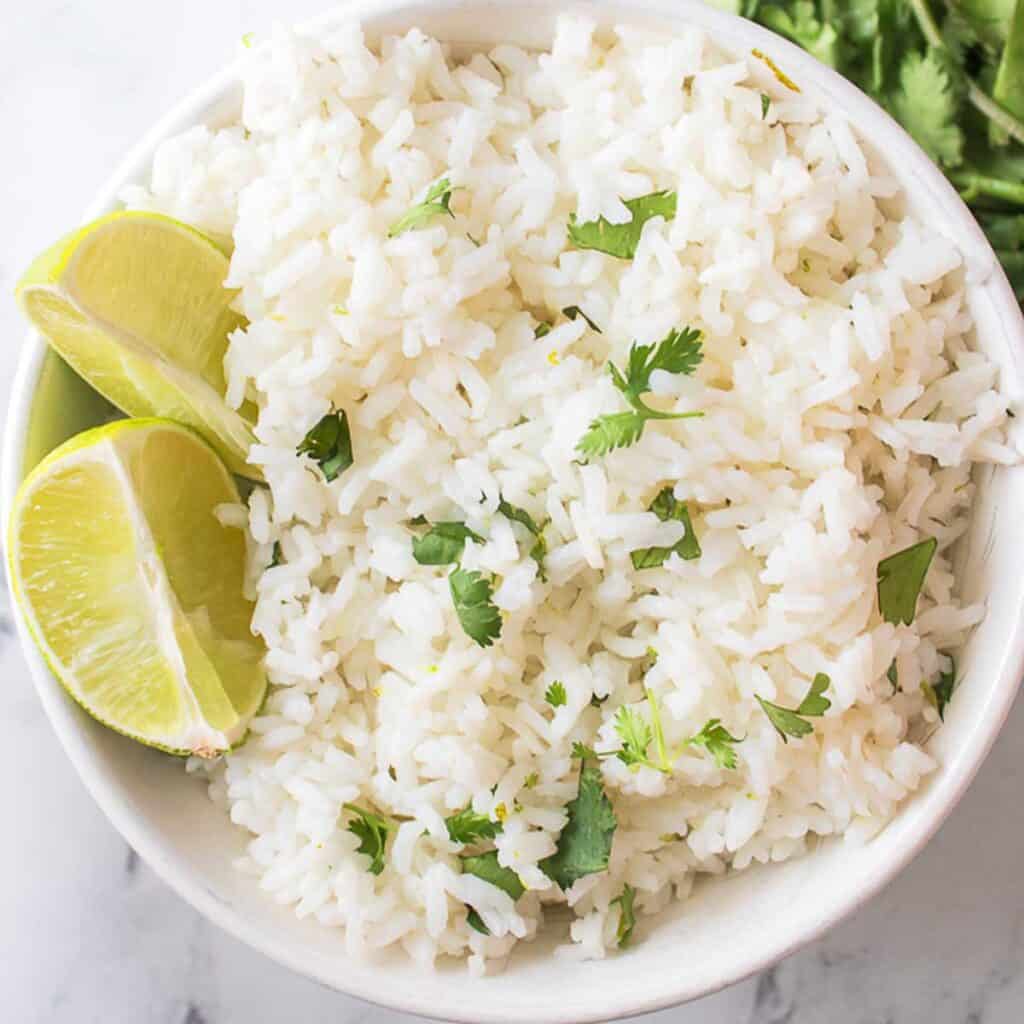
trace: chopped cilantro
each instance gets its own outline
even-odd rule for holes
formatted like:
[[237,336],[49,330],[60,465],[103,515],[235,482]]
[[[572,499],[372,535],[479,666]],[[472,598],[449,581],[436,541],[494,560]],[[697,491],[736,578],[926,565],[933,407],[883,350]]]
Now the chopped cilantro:
[[937,548],[937,540],[929,538],[882,560],[877,566],[877,589],[879,610],[884,620],[891,623],[910,625],[914,619],[917,601],[927,572]]
[[595,250],[620,259],[632,259],[635,255],[645,222],[659,216],[670,222],[675,218],[677,207],[677,193],[665,190],[623,201],[630,213],[630,220],[614,225],[602,216],[596,221],[578,222],[575,213],[570,216],[568,227],[568,239],[575,248]]
[[652,374],[658,369],[673,374],[692,375],[703,359],[702,332],[687,327],[680,330],[674,329],[656,345],[631,345],[625,375],[611,362],[608,368],[614,384],[632,408],[629,412],[601,416],[594,420],[576,447],[585,458],[603,455],[615,449],[630,446],[639,439],[648,420],[667,420],[700,417],[703,412],[665,413],[652,409],[642,399],[642,395],[650,391]]
[[956,687],[956,662],[951,658],[951,666],[949,671],[940,673],[938,681],[934,684],[925,681],[920,684],[922,692],[938,713],[941,719],[944,719],[945,710],[951,698]]
[[762,120],[766,119],[770,109],[772,101],[771,98],[768,94],[762,93],[761,96],[761,112]]
[[[616,755],[624,764],[636,770],[642,765],[649,765],[657,770],[668,771],[664,766],[651,762],[648,758],[648,750],[655,736],[652,727],[635,708],[623,704],[617,711],[614,720],[614,729],[623,745]],[[652,701],[652,711],[655,706]]]
[[492,602],[493,590],[491,582],[476,571],[465,570],[458,566],[449,574],[449,587],[459,621],[467,635],[483,648],[490,647],[501,632],[502,622],[499,610]]
[[634,930],[636,920],[634,911],[635,891],[632,886],[626,883],[620,896],[613,900],[611,904],[620,906],[620,915],[616,933],[618,947],[621,948],[628,944]]
[[549,321],[540,321],[534,331],[534,335],[535,339],[541,339],[550,333],[554,326]]
[[369,868],[370,872],[375,875],[380,875],[383,870],[388,836],[395,827],[395,823],[389,819],[365,810],[353,804],[345,803],[343,808],[355,816],[347,824],[347,830],[359,838],[358,852],[369,857],[371,862]]
[[672,547],[655,547],[636,550],[631,553],[631,559],[634,569],[639,570],[661,567],[673,552],[686,561],[699,558],[701,554],[700,544],[695,534],[686,504],[676,501],[672,487],[666,487],[657,496],[650,507],[650,511],[656,514],[661,521],[678,520],[684,524],[684,536]]
[[309,455],[320,467],[326,481],[331,482],[353,464],[354,459],[348,419],[345,410],[332,410],[326,414],[311,428],[297,447],[296,452],[300,455]]
[[283,560],[283,553],[280,541],[275,541],[272,551],[272,558],[268,568],[273,568],[282,564]]
[[756,696],[757,700],[772,724],[783,740],[788,744],[788,737],[800,738],[814,731],[813,726],[806,718],[819,717],[831,706],[831,702],[823,695],[832,681],[826,673],[816,673],[807,694],[799,706],[794,710],[785,708]]
[[423,200],[413,206],[397,221],[392,225],[388,232],[388,238],[395,238],[407,231],[420,228],[436,215],[443,214],[454,217],[450,207],[450,203],[453,190],[448,177],[443,177],[429,188]]
[[508,519],[525,527],[534,537],[535,541],[530,551],[530,556],[538,565],[541,579],[546,579],[544,568],[544,558],[547,552],[547,546],[543,534],[543,530],[526,510],[513,505],[500,498],[498,511]]
[[712,718],[707,721],[699,733],[690,738],[688,744],[704,748],[712,757],[719,768],[725,770],[734,770],[737,766],[737,759],[734,745],[743,741],[731,735],[718,718]]
[[[698,733],[688,738],[675,750],[669,751],[665,742],[659,705],[656,694],[645,688],[645,695],[650,711],[650,725],[635,708],[624,705],[618,709],[614,722],[614,728],[622,743],[622,748],[614,753],[621,761],[635,771],[644,766],[669,775],[675,763],[689,746],[701,747],[711,755],[718,767],[724,770],[734,770],[738,764],[733,746],[743,740],[731,735],[718,718],[709,719]],[[655,748],[653,759],[649,753],[652,742]]]
[[476,931],[484,935],[491,935],[490,931],[476,910],[470,906],[467,906],[467,924]]
[[617,821],[611,802],[605,793],[601,771],[597,761],[588,756],[582,759],[577,797],[567,805],[568,820],[559,837],[556,852],[539,863],[541,870],[564,890],[568,890],[579,878],[607,870]]
[[900,689],[898,677],[898,671],[897,662],[894,658],[888,669],[886,675],[895,692]]
[[583,319],[592,330],[599,334],[603,333],[600,327],[577,305],[571,305],[564,308],[562,312],[570,321],[574,321],[579,317]]
[[461,860],[463,872],[473,875],[499,888],[515,901],[524,894],[525,888],[515,871],[499,864],[497,851],[493,850],[483,854],[471,856],[462,856]]
[[466,541],[470,539],[483,544],[483,538],[461,522],[440,522],[432,525],[427,533],[422,536],[414,538],[412,544],[414,558],[418,564],[432,566],[454,564],[461,559]]
[[448,834],[452,842],[467,844],[483,839],[492,839],[502,831],[501,823],[492,822],[487,816],[476,813],[471,805],[445,819]]
[[545,700],[551,707],[556,708],[567,705],[567,694],[563,683],[559,681],[555,681],[550,684],[545,693]]

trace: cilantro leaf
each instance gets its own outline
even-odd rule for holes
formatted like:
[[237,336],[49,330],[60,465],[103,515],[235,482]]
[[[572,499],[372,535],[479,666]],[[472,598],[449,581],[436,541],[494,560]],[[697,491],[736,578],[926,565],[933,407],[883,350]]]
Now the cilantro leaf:
[[571,754],[572,759],[577,759],[583,761],[590,759],[598,759],[599,756],[594,749],[586,745],[579,741],[574,741]]
[[788,737],[800,738],[814,731],[813,725],[805,719],[809,717],[820,717],[831,706],[831,702],[822,695],[831,683],[829,676],[824,673],[817,673],[807,694],[797,709],[793,710],[784,708],[755,695],[757,700],[772,724],[783,740],[788,744]]
[[692,375],[703,360],[702,342],[704,334],[699,330],[688,327],[671,330],[666,337],[654,345],[631,345],[625,378],[612,363],[609,368],[615,384],[631,404],[635,406],[638,402],[641,394],[650,391],[650,380],[654,371],[661,370],[676,375]]
[[360,842],[357,852],[368,856],[371,862],[369,868],[371,874],[378,875],[383,871],[388,835],[396,827],[394,821],[363,809],[353,804],[345,803],[343,808],[355,816],[347,824],[347,830],[359,838]]
[[563,683],[559,681],[555,681],[550,684],[545,693],[545,700],[551,707],[556,708],[567,705],[567,694]]
[[685,560],[693,560],[701,557],[701,548],[693,528],[688,509],[685,503],[678,502],[674,496],[673,488],[667,486],[656,497],[649,509],[662,521],[678,520],[684,524],[684,536],[672,548],[656,547],[636,550],[631,553],[631,559],[634,569],[639,570],[661,567],[673,552]]
[[549,322],[545,321],[540,321],[534,331],[534,338],[539,339],[544,337],[550,333],[554,326]]
[[487,816],[476,813],[471,805],[445,819],[448,834],[452,842],[467,844],[483,839],[492,839],[502,831],[502,825],[496,822],[492,822]]
[[620,259],[632,259],[635,255],[645,222],[660,215],[667,221],[674,220],[677,208],[677,192],[664,190],[622,202],[630,212],[630,220],[621,224],[612,224],[602,216],[596,221],[578,222],[575,214],[570,215],[568,230],[569,241],[577,249],[595,250]]
[[515,871],[499,864],[497,850],[493,850],[483,854],[471,856],[465,855],[461,857],[462,868],[463,872],[471,874],[500,889],[514,900],[518,899],[526,890]]
[[925,696],[939,714],[940,718],[944,720],[945,709],[951,699],[956,686],[956,662],[951,658],[951,666],[949,671],[940,673],[939,679],[935,684],[931,684],[926,681],[921,683],[921,689]]
[[600,766],[591,758],[587,757],[582,760],[577,797],[567,805],[568,820],[559,837],[556,852],[539,863],[541,870],[564,890],[568,890],[579,878],[607,870],[617,821],[613,807],[604,790]]
[[591,329],[597,333],[602,334],[603,332],[599,326],[577,305],[571,305],[564,308],[562,312],[569,320],[574,321],[579,317],[583,319]]
[[542,580],[546,579],[544,568],[544,559],[547,552],[547,545],[543,535],[543,530],[526,510],[510,504],[502,497],[499,502],[498,511],[508,519],[525,527],[535,537],[535,542],[529,553],[530,557],[536,562],[539,568],[539,575]]
[[493,592],[492,583],[476,571],[469,571],[458,567],[449,574],[449,586],[456,612],[464,631],[481,647],[490,647],[501,632],[502,622],[499,610],[492,602]]
[[450,203],[453,190],[448,177],[443,177],[429,188],[422,201],[414,205],[397,221],[392,225],[388,232],[388,238],[395,238],[407,231],[420,228],[436,215],[445,214],[455,217],[450,208]]
[[491,935],[490,931],[480,916],[475,909],[467,905],[467,924],[476,931],[484,935]]
[[614,720],[614,728],[622,743],[622,748],[615,754],[623,763],[635,770],[642,765],[650,764],[648,757],[648,750],[654,737],[652,728],[636,709],[623,704],[617,711]]
[[899,121],[933,160],[948,167],[956,167],[962,162],[964,142],[963,130],[958,122],[959,103],[946,64],[933,50],[923,54],[915,52],[907,54],[900,66],[900,89],[892,99],[893,112]]
[[762,93],[761,96],[761,112],[762,120],[766,119],[770,109],[772,101],[771,98],[768,94]]
[[635,444],[642,435],[646,419],[642,413],[631,411],[601,416],[592,421],[586,432],[576,446],[578,452],[586,459],[602,456],[614,450]]
[[879,561],[877,569],[877,589],[879,610],[884,620],[893,624],[910,625],[914,620],[917,602],[925,577],[937,547],[937,540],[929,538]]
[[707,721],[701,730],[687,742],[692,745],[704,748],[712,757],[719,768],[725,770],[734,770],[737,766],[737,759],[734,745],[743,741],[731,735],[718,718],[712,718]]
[[435,566],[440,565],[455,564],[461,559],[466,541],[470,539],[481,543],[485,540],[461,522],[440,522],[432,525],[427,533],[422,536],[413,538],[412,545],[414,558],[418,564]]
[[628,944],[634,930],[636,921],[634,908],[635,894],[633,887],[626,883],[620,896],[613,900],[611,904],[620,906],[620,917],[616,932],[617,944],[620,949]]
[[631,411],[601,416],[592,421],[587,431],[577,445],[577,450],[586,458],[600,456],[618,448],[627,447],[639,441],[648,420],[666,420],[691,418],[703,416],[702,412],[678,413],[663,413],[651,408],[640,397],[650,390],[650,379],[656,369],[673,374],[693,375],[703,358],[701,331],[686,327],[680,330],[674,329],[657,345],[631,345],[625,375],[611,362],[608,367],[613,382],[631,406]]
[[320,467],[326,481],[331,482],[353,464],[354,459],[348,419],[344,410],[332,410],[323,416],[308,432],[296,448],[297,454],[310,456]]

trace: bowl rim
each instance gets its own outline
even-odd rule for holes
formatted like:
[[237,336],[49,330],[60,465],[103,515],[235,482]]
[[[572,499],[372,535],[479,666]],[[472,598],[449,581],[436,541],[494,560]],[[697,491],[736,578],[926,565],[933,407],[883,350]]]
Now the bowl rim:
[[[904,130],[885,112],[847,80],[787,40],[740,17],[693,0],[350,0],[296,26],[302,32],[316,31],[345,20],[401,19],[414,26],[417,14],[533,8],[552,14],[562,11],[612,15],[616,22],[662,19],[668,32],[688,23],[703,28],[716,43],[733,50],[760,48],[813,88],[815,98],[832,100],[863,135],[885,140],[887,163],[907,165],[927,193],[924,203],[941,210],[960,247],[985,264],[985,273],[976,285],[987,292],[1005,335],[1024,342],[1024,318],[1005,274],[973,216],[951,184]],[[530,1024],[538,1018],[491,1005],[473,1007],[471,1012],[455,997],[447,1004],[422,1005],[415,992],[399,986],[382,988],[339,977],[303,960],[300,953],[215,896],[195,875],[182,870],[156,832],[144,824],[126,799],[91,767],[86,741],[62,688],[54,679],[30,637],[22,615],[15,616],[22,651],[44,710],[84,786],[115,828],[174,892],[224,931],[278,963],[333,990],[400,1012],[469,1024]],[[880,873],[849,897],[822,902],[814,923],[742,957],[711,985],[681,984],[652,996],[632,986],[621,991],[615,1004],[551,1010],[552,1024],[585,1024],[656,1011],[717,992],[775,964],[821,936],[877,894],[920,852],[959,802],[994,743],[1012,707],[1024,669],[1024,622],[1019,622],[1006,644],[1003,668],[956,759],[941,800],[935,800],[919,830],[903,841]],[[124,185],[140,181],[161,141],[203,121],[203,115],[237,89],[241,63],[237,58],[185,97],[151,127],[116,168],[85,212],[83,224],[119,206],[117,198]],[[20,481],[30,415],[48,347],[37,332],[30,332],[21,349],[6,419],[0,497],[4,537]]]

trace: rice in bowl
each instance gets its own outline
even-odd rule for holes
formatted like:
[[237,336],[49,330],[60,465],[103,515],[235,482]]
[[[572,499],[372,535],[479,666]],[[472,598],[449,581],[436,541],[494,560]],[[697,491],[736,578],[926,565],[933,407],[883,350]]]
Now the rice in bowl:
[[[344,932],[347,951],[357,955],[397,943],[420,962],[465,955],[474,971],[501,963],[518,941],[533,937],[553,903],[572,906],[566,955],[598,958],[627,938],[629,921],[686,896],[697,877],[802,854],[818,835],[861,841],[879,831],[935,764],[921,743],[939,723],[936,689],[983,607],[959,604],[948,551],[968,525],[972,463],[1016,461],[994,368],[972,348],[960,252],[941,233],[904,215],[895,184],[836,112],[824,113],[758,57],[722,54],[696,29],[670,38],[625,27],[600,40],[583,18],[563,17],[546,55],[504,46],[459,62],[417,31],[368,51],[356,25],[314,39],[282,31],[247,58],[242,123],[218,133],[196,128],[160,149],[150,186],[124,198],[235,238],[230,281],[250,325],[232,339],[227,362],[231,401],[259,404],[257,462],[269,485],[221,515],[249,532],[256,629],[267,641],[272,692],[248,742],[212,770],[210,793],[252,837],[241,866],[275,899]],[[631,344],[654,345],[684,326],[702,331],[702,358],[692,374],[653,373],[651,406],[702,417],[647,423],[637,443],[585,460],[577,446],[595,419],[628,409],[606,366],[626,367]],[[615,818],[609,864],[560,889],[550,873],[582,775],[577,743],[607,756],[586,759]],[[419,564],[413,552],[421,521],[464,525],[460,569],[490,583],[501,634],[484,648],[463,629],[445,566]],[[885,621],[876,600],[879,562],[929,537],[938,541],[910,624]],[[629,220],[625,199],[672,191],[676,210],[647,220],[630,260],[571,245],[566,225]],[[355,461],[331,481],[301,443],[332,409],[345,410]],[[622,710],[641,731],[657,710],[672,768],[623,762]],[[797,710],[817,676],[827,675],[826,707],[803,737],[779,733],[762,704]],[[450,208],[393,237],[388,232],[442,180],[448,180]],[[732,739],[735,769],[692,740],[715,719]],[[523,892],[466,870],[465,856],[491,851]],[[466,810],[493,826],[457,843],[445,820]],[[692,532],[697,548],[636,569],[633,552],[678,547]],[[691,514],[690,528],[648,510],[665,490]],[[531,531],[509,508],[543,528],[543,551]]]

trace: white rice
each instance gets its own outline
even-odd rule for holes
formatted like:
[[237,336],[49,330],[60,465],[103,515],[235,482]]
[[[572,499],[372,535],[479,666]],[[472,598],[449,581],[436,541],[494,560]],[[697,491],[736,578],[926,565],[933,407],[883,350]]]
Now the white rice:
[[[550,54],[503,46],[461,62],[416,30],[369,51],[356,24],[313,40],[281,30],[246,57],[243,122],[220,132],[197,127],[160,148],[149,189],[132,189],[124,199],[235,237],[230,282],[251,325],[230,341],[229,400],[258,403],[256,462],[270,487],[254,491],[247,511],[257,630],[266,640],[272,691],[247,743],[213,771],[210,794],[252,838],[241,865],[272,898],[343,932],[351,955],[398,943],[419,962],[457,955],[481,972],[543,926],[544,905],[565,899],[537,865],[554,850],[579,778],[572,741],[616,749],[612,718],[623,703],[643,708],[643,684],[660,698],[668,741],[678,743],[717,716],[737,738],[738,770],[723,771],[700,749],[683,755],[671,776],[606,758],[601,770],[618,819],[609,871],[581,879],[567,895],[576,916],[566,949],[590,958],[614,949],[624,883],[646,915],[689,893],[696,876],[801,855],[818,835],[873,836],[936,765],[917,741],[939,722],[916,683],[937,678],[984,609],[959,605],[947,551],[965,529],[973,494],[971,462],[1015,462],[994,368],[971,347],[960,252],[932,228],[902,216],[892,177],[861,149],[848,123],[781,85],[762,62],[723,55],[696,29],[670,39],[625,26],[597,41],[587,20],[562,17]],[[638,445],[579,466],[575,446],[593,417],[624,408],[604,366],[683,324],[705,331],[705,360],[693,378],[655,374],[655,390],[672,409],[704,410],[704,418],[650,425]],[[464,520],[487,541],[467,545],[463,566],[496,576],[503,634],[488,651],[474,645],[456,620],[444,570],[412,559],[410,519]],[[677,189],[677,217],[649,221],[632,263],[567,246],[566,219],[627,218],[620,197]],[[468,805],[506,821],[495,846],[529,891],[517,901],[461,869],[443,818]],[[911,627],[882,622],[875,599],[878,560],[927,536],[939,542]],[[664,486],[690,505],[703,556],[637,573],[629,561],[633,548],[675,543],[680,531],[645,510]],[[333,404],[349,413],[356,463],[330,485],[295,446]],[[805,739],[782,743],[754,696],[795,708],[816,672],[829,674],[831,707]],[[401,819],[380,876],[372,875],[341,812],[346,801]],[[388,240],[388,227],[445,174],[456,186],[452,217]],[[545,583],[524,539],[497,510],[499,494],[549,524]],[[556,678],[566,686],[567,705],[552,711],[542,696]],[[578,304],[604,333],[557,312]],[[549,336],[533,338],[538,318],[556,322]],[[471,905],[493,934],[466,924]],[[903,693],[885,677],[895,659]],[[284,562],[264,571],[278,542]]]

